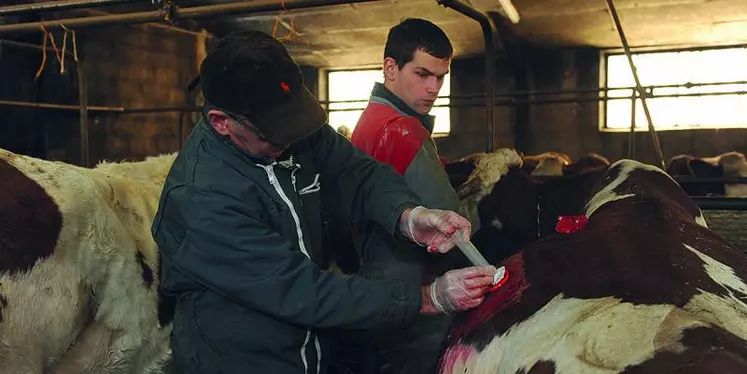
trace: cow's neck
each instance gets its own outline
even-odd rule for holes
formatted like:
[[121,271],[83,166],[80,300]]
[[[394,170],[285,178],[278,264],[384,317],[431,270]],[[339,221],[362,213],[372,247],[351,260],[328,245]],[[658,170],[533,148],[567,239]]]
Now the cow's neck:
[[536,200],[537,228],[537,238],[541,238],[553,234],[558,217],[566,215],[579,215],[583,214],[585,203],[597,182],[602,175],[603,171],[599,170],[578,175],[549,180],[541,184],[537,190]]

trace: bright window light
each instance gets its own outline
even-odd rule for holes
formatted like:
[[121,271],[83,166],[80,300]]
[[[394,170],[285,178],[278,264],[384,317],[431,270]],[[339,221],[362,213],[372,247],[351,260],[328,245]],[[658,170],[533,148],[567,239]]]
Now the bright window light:
[[[719,93],[721,95],[648,98],[647,102],[655,130],[668,130],[708,128],[747,128],[747,95],[736,93],[747,91],[747,84],[723,84],[706,86],[657,88],[648,94],[665,95],[711,93]],[[670,85],[747,81],[747,48],[729,48],[692,51],[637,53],[632,55],[641,83],[644,87],[654,85]],[[621,97],[626,99],[611,99],[606,102],[605,130],[630,130],[632,109],[630,97],[634,91],[630,89],[609,90],[609,97]],[[606,80],[608,88],[634,87],[635,83],[626,55],[614,54],[606,57]],[[647,131],[648,125],[640,99],[636,99],[635,118],[636,131]]]
[[[329,123],[335,129],[344,124],[352,131],[366,106],[375,82],[383,83],[383,74],[380,68],[379,69],[334,71],[328,73]],[[450,130],[450,107],[438,107],[438,105],[448,105],[450,101],[446,98],[436,99],[435,106],[430,113],[436,117],[433,135],[447,135]],[[444,77],[444,83],[438,96],[450,96],[450,73]],[[356,102],[339,102],[339,101],[361,100]]]

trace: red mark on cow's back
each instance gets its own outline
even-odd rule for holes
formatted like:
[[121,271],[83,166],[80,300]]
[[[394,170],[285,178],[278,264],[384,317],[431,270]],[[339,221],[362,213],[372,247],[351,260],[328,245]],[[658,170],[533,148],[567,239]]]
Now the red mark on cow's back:
[[10,274],[26,271],[32,268],[39,259],[48,257],[53,253],[62,225],[62,216],[57,205],[41,186],[4,160],[0,160],[0,218],[0,274]]
[[499,288],[492,292],[487,294],[485,300],[481,305],[469,312],[465,318],[455,324],[451,334],[451,339],[458,339],[470,333],[477,327],[481,325],[500,312],[507,309],[520,301],[523,293],[529,286],[525,276],[524,267],[523,254],[517,254],[507,259],[500,265],[505,266],[509,277],[506,283]]
[[440,360],[439,365],[439,374],[468,372],[466,366],[467,366],[471,357],[476,357],[477,351],[474,347],[470,345],[457,344],[447,348]]

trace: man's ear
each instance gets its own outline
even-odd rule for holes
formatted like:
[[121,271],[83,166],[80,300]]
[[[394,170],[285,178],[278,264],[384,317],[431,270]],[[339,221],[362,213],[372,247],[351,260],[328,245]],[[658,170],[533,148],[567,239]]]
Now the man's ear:
[[392,81],[395,79],[396,73],[400,70],[395,59],[391,57],[387,57],[384,59],[383,70],[385,80]]
[[227,115],[223,112],[215,109],[208,110],[207,118],[209,122],[216,131],[218,133],[225,136],[229,134],[229,119]]

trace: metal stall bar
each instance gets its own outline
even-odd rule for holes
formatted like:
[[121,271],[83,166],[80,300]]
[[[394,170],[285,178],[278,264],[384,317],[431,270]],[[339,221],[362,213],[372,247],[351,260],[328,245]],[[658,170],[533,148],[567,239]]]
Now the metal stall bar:
[[437,0],[437,3],[447,8],[451,8],[464,15],[478,22],[482,29],[484,38],[485,50],[485,74],[486,78],[485,85],[485,98],[486,124],[488,132],[486,147],[486,152],[492,152],[495,135],[494,100],[495,96],[495,62],[494,39],[496,27],[488,16],[465,4],[457,0]]
[[[183,8],[175,7],[170,17],[177,19],[184,19],[217,16],[223,16],[242,13],[267,12],[308,8],[331,5],[338,5],[369,2],[382,0],[286,0],[282,2],[275,0],[254,0]],[[130,13],[63,19],[4,25],[0,25],[0,33],[7,32],[27,32],[38,31],[41,26],[50,29],[64,26],[70,28],[104,25],[144,23],[162,21],[166,15],[162,10]]]
[[606,0],[609,9],[617,29],[634,78],[636,85],[636,89],[639,93],[642,104],[647,121],[649,130],[656,154],[659,159],[662,169],[665,169],[665,161],[661,147],[661,145],[654,127],[646,100],[646,93],[640,82],[635,65],[634,64],[628,43],[618,16],[613,0]]
[[[574,90],[532,91],[517,91],[497,93],[493,96],[496,98],[511,98],[517,96],[525,96],[529,95],[542,96],[556,96],[582,94],[595,94],[601,92],[615,90],[631,90],[635,91],[636,87],[620,87],[615,88],[580,89]],[[730,82],[694,83],[679,84],[657,85],[645,86],[644,89],[651,90],[661,88],[687,88],[707,86],[732,85],[747,85],[747,81],[732,81]],[[732,92],[716,92],[694,93],[672,94],[657,95],[652,93],[647,97],[651,98],[682,96],[692,96],[725,95],[745,93],[742,91],[734,91]],[[472,99],[482,99],[487,95],[483,94],[468,94],[444,96],[438,96],[438,99],[465,100]],[[320,100],[320,104],[367,102],[367,100],[334,100],[336,101]],[[626,99],[631,97],[617,97],[607,98],[601,97],[600,101],[605,100]]]
[[32,12],[47,11],[56,11],[81,8],[97,6],[114,5],[137,2],[140,0],[63,0],[59,1],[53,1],[25,4],[20,4],[0,7],[0,16]]
[[77,83],[79,104],[79,122],[80,144],[80,158],[82,166],[86,167],[90,167],[90,153],[89,134],[88,111],[87,104],[88,106],[87,83],[80,58],[75,64],[76,68]]
[[[631,100],[631,120],[628,139],[629,137],[628,152],[628,158],[634,160],[635,158],[635,135],[636,103],[635,91],[634,90]],[[605,125],[606,123],[606,118],[605,119]],[[606,104],[605,106],[605,111],[606,109]],[[605,117],[606,115],[606,110],[605,112]]]
[[[0,100],[0,105],[9,106],[27,107],[34,108],[52,109],[67,110],[80,111],[81,107],[80,105],[69,105],[48,103],[30,102],[16,101],[4,100]],[[87,107],[87,111],[91,112],[95,111],[102,112],[123,112],[125,108],[116,107],[88,106]]]
[[743,198],[727,197],[701,197],[691,196],[690,198],[703,210],[716,210],[739,211],[743,211],[747,210],[747,199]]

